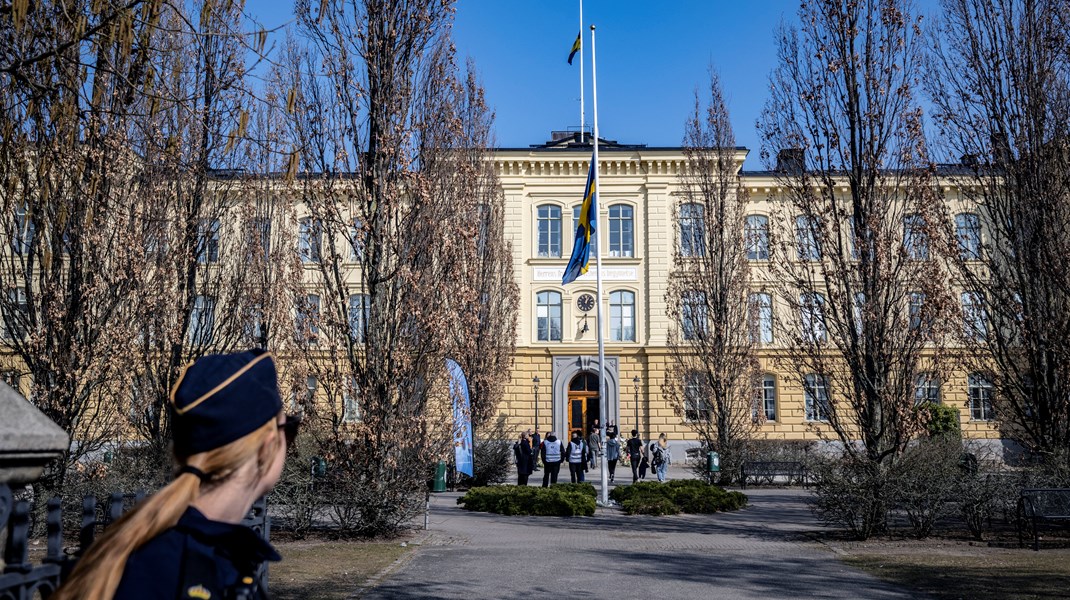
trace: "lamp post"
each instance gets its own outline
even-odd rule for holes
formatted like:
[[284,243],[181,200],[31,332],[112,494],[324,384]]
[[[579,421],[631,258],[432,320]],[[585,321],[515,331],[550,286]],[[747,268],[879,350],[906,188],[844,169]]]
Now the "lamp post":
[[534,393],[535,411],[535,431],[538,431],[538,420],[539,422],[538,413],[538,398],[539,386],[540,380],[538,376],[534,376],[532,380]]
[[641,380],[639,376],[635,376],[632,381],[634,386],[635,400],[635,429],[639,431],[639,388]]

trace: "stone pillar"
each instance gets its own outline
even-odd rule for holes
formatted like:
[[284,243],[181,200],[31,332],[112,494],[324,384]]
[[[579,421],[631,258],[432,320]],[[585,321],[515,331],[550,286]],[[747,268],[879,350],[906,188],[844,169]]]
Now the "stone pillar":
[[32,482],[39,478],[46,465],[67,450],[69,442],[67,433],[53,422],[6,383],[0,382],[0,436],[0,484],[17,486]]

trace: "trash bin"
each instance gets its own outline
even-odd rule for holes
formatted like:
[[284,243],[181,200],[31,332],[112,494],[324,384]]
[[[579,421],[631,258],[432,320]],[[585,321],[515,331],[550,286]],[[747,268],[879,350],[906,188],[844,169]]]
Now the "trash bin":
[[435,471],[432,492],[446,492],[446,487],[445,477],[446,473],[446,462],[440,459],[437,464]]
[[720,471],[720,461],[719,454],[714,451],[709,451],[707,455],[707,472],[712,473]]
[[313,477],[320,478],[324,477],[326,474],[326,462],[324,458],[316,456],[311,459],[312,467],[312,473]]

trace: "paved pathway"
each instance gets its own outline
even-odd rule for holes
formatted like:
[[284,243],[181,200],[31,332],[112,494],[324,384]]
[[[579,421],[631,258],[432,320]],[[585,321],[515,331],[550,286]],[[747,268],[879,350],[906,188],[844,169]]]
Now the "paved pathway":
[[628,516],[615,509],[599,509],[594,518],[511,517],[466,511],[455,506],[459,493],[433,495],[429,538],[408,562],[361,597],[381,599],[443,598],[485,599],[510,598],[598,598],[660,600],[691,598],[745,599],[774,598],[901,599],[919,597],[842,564],[831,551],[802,534],[820,528],[805,504],[805,491],[789,489],[749,489],[750,506],[740,511],[710,515],[681,515],[669,517]]

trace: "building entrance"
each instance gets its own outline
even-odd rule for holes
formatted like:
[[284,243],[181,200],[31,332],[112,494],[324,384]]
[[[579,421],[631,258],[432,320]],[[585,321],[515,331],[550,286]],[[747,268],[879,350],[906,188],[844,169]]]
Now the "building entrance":
[[568,396],[568,432],[569,438],[577,432],[584,438],[596,420],[600,419],[599,379],[595,373],[583,372],[573,378],[569,385]]

